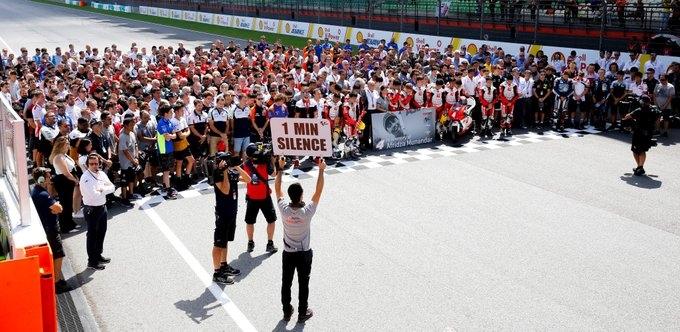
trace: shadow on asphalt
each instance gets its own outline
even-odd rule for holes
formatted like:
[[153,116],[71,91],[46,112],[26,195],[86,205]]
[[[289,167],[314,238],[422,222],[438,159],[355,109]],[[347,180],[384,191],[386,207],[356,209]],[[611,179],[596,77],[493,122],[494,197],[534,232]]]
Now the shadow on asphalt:
[[662,181],[655,179],[659,177],[656,175],[652,175],[636,176],[631,173],[625,173],[620,179],[630,185],[633,186],[646,189],[657,189],[661,187]]
[[241,273],[239,276],[235,276],[234,279],[235,282],[239,282],[247,277],[252,271],[263,263],[263,261],[271,257],[273,254],[265,253],[254,257],[248,252],[243,252],[234,260],[229,264],[238,269],[240,269]]
[[67,280],[68,284],[75,289],[81,287],[86,284],[92,280],[93,280],[92,276],[96,271],[85,268],[84,270],[73,276]]
[[[305,325],[304,323],[300,324],[295,323],[294,327],[292,329],[288,329],[287,326],[290,322],[287,322],[282,319],[278,323],[274,328],[272,331],[274,332],[283,331],[304,331]],[[296,315],[294,314],[293,319],[292,317],[291,322],[294,321]]]
[[214,315],[209,312],[220,307],[221,305],[215,298],[207,287],[202,294],[197,298],[193,300],[181,300],[175,303],[176,308],[184,311],[187,316],[188,317],[197,324],[198,324]]

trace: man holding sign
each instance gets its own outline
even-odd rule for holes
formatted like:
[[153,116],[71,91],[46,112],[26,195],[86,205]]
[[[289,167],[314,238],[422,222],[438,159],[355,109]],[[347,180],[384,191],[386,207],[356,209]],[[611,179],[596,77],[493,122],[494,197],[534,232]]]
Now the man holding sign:
[[275,118],[271,120],[271,125],[274,154],[282,156],[298,156],[327,157],[332,155],[332,145],[330,127],[330,122],[326,119],[281,118]]

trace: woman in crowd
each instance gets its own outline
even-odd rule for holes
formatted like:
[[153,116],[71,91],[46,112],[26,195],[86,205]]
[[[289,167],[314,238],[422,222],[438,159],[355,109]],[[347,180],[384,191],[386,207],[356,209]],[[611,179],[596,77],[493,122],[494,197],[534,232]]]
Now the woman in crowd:
[[53,146],[52,151],[49,157],[49,162],[54,166],[55,174],[53,182],[63,209],[59,216],[60,229],[62,233],[68,233],[76,228],[77,224],[73,221],[73,202],[74,188],[78,186],[79,180],[74,174],[76,174],[76,162],[68,155],[69,149],[68,139],[62,136],[56,139]]

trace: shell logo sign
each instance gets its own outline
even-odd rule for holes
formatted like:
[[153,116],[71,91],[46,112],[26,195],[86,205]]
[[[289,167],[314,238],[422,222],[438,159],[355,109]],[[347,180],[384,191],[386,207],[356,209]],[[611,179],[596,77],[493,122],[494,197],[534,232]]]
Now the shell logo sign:
[[240,27],[240,20],[239,18],[235,18],[235,25],[236,27]]
[[406,42],[408,46],[412,47],[414,46],[414,42],[412,38],[410,37],[408,37],[405,42]]
[[361,44],[362,42],[363,44],[364,38],[363,34],[362,32],[358,32],[356,35],[356,39],[357,43]]
[[290,33],[291,31],[291,27],[289,23],[286,23],[285,25],[285,29],[286,33]]
[[263,30],[264,28],[264,22],[261,20],[260,20],[258,25],[260,30]]
[[467,45],[466,49],[466,53],[469,54],[477,54],[478,50],[478,47],[473,43],[471,43]]
[[325,33],[325,31],[323,27],[319,27],[317,30],[318,38],[323,38]]

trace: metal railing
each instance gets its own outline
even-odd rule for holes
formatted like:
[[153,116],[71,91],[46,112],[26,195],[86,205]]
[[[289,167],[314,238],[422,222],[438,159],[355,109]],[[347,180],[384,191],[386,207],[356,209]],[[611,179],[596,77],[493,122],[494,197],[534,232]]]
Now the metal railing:
[[7,183],[14,197],[18,203],[21,221],[21,225],[29,225],[31,221],[29,183],[27,166],[26,149],[24,126],[24,121],[14,110],[4,96],[0,95],[0,174]]

